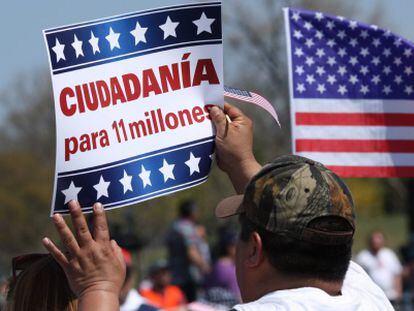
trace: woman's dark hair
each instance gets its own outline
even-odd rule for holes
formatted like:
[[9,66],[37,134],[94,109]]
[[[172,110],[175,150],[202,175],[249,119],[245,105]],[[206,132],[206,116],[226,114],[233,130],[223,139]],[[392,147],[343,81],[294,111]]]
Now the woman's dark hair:
[[[280,272],[293,277],[302,277],[318,279],[329,281],[343,281],[351,259],[352,253],[352,240],[348,243],[339,245],[325,245],[307,242],[274,233],[267,231],[250,221],[243,213],[239,218],[241,226],[240,240],[244,241],[248,241],[252,233],[256,232],[260,235],[263,245],[264,250],[267,255],[272,266]],[[344,228],[335,228],[338,230],[348,230],[349,224],[343,223]]]

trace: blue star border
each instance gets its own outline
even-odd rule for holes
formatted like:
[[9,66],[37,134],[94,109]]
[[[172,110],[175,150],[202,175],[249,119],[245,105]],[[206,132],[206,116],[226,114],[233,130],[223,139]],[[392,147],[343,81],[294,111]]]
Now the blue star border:
[[168,148],[125,160],[83,170],[61,173],[57,175],[56,187],[54,198],[53,213],[68,213],[68,207],[66,203],[73,199],[78,200],[83,207],[83,212],[91,211],[94,202],[101,202],[106,209],[110,209],[144,201],[149,199],[195,186],[207,180],[213,159],[214,151],[214,136],[196,141]]
[[169,7],[127,14],[91,22],[44,30],[44,36],[49,55],[50,66],[54,75],[70,71],[138,56],[181,47],[222,43],[221,14],[221,2],[209,2],[207,3]]

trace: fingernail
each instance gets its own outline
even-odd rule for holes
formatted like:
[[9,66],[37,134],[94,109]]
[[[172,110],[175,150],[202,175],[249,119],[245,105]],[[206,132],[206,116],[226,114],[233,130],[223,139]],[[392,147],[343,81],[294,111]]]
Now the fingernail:
[[97,202],[98,203],[95,203],[94,207],[95,211],[99,212],[103,211],[103,207],[101,203]]
[[78,202],[75,200],[71,200],[68,204],[69,210],[72,211],[76,209],[78,205]]
[[54,221],[55,222],[59,222],[63,219],[62,218],[61,214],[56,214],[52,217]]
[[42,242],[46,245],[50,244],[50,240],[46,237],[42,239]]

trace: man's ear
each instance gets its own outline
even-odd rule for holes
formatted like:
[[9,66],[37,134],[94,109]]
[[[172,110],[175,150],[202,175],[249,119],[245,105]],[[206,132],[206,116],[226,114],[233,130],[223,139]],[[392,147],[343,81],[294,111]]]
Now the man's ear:
[[248,243],[247,248],[247,252],[246,265],[251,268],[256,267],[262,262],[264,258],[263,249],[263,245],[262,240],[260,236],[257,232],[253,232],[250,237]]

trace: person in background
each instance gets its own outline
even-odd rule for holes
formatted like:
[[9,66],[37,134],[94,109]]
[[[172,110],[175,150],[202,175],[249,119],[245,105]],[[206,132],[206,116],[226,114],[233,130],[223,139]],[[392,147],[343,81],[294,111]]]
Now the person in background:
[[120,311],[154,311],[158,309],[153,306],[144,299],[138,292],[134,287],[135,275],[133,266],[131,253],[125,249],[121,249],[126,266],[126,275],[124,283],[120,293]]
[[188,302],[196,301],[197,293],[197,281],[192,271],[192,267],[196,267],[203,276],[210,271],[210,267],[203,257],[198,248],[200,238],[197,233],[195,221],[195,212],[196,206],[193,201],[184,201],[179,207],[179,214],[178,219],[174,221],[167,234],[166,243],[168,254],[168,262],[172,275],[172,284],[177,285],[184,293]]
[[159,260],[151,266],[149,271],[149,275],[151,282],[151,287],[147,288],[141,290],[141,295],[145,298],[152,304],[157,307],[161,309],[170,311],[175,310],[185,310],[186,302],[184,294],[178,286],[171,285],[171,274],[168,267],[167,261],[163,260]]
[[236,232],[225,226],[218,229],[218,235],[219,239],[216,247],[217,259],[210,274],[206,278],[205,286],[206,290],[206,299],[211,302],[225,305],[232,306],[241,301],[240,293],[236,278],[235,267],[235,256],[237,237]]
[[9,279],[5,277],[1,277],[0,280],[0,311],[4,310],[6,304],[6,300],[7,294],[9,287]]
[[384,292],[393,305],[396,306],[402,297],[402,266],[396,254],[390,249],[385,247],[385,241],[384,234],[380,231],[374,231],[369,235],[368,248],[361,251],[355,258],[356,262],[362,266],[372,279]]
[[[206,263],[210,266],[211,266],[211,256],[210,247],[206,240],[207,236],[207,231],[205,226],[199,223],[197,223],[195,229],[196,227],[197,241],[196,246],[201,256]],[[201,273],[201,272],[197,266],[193,265],[190,267],[191,271],[190,272],[197,285],[197,287],[201,287],[203,284],[205,280],[205,275]]]
[[74,311],[78,310],[78,305],[77,298],[70,287],[66,276],[60,265],[55,261],[51,255],[45,254],[28,254],[13,258],[13,279],[11,280],[7,298],[6,311],[31,311],[35,310],[62,311]]

